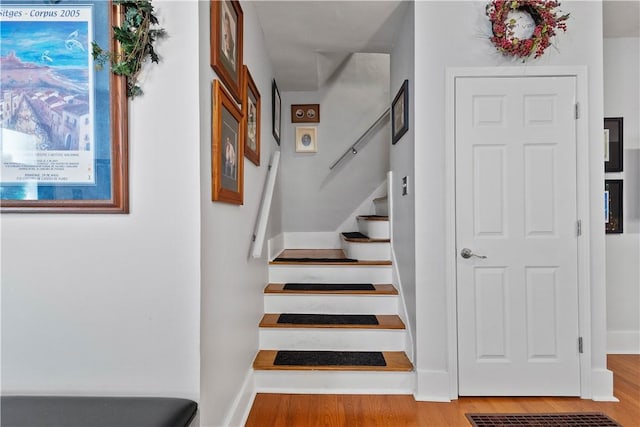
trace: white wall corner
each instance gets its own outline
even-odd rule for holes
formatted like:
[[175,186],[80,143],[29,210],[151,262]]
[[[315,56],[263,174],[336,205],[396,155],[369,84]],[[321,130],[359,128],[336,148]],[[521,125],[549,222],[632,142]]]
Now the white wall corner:
[[613,372],[607,369],[598,368],[592,370],[592,400],[597,401],[609,401],[616,402],[620,401],[613,395]]
[[414,398],[418,401],[449,402],[451,401],[450,385],[450,374],[446,371],[417,370],[416,387],[414,394]]
[[244,426],[246,422],[256,395],[256,391],[254,374],[254,370],[250,369],[247,374],[243,383],[226,415],[223,425],[230,427],[237,427]]
[[607,334],[607,354],[640,354],[640,331],[613,331],[609,330]]
[[285,248],[285,240],[284,233],[281,233],[268,240],[268,252],[269,260],[272,260],[278,256]]

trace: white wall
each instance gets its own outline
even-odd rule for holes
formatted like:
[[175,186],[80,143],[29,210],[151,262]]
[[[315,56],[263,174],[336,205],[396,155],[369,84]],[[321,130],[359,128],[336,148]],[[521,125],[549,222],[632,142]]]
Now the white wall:
[[142,83],[145,94],[129,104],[130,190],[131,213],[127,215],[2,214],[2,393],[148,395],[187,397],[197,400],[199,395],[199,290],[200,286],[199,135],[197,68],[184,65],[197,63],[197,49],[184,46],[197,46],[199,34],[196,25],[184,25],[197,22],[198,7],[195,2],[154,1],[160,22],[170,36],[156,44],[162,61],[148,68]]
[[[389,148],[390,169],[393,173],[393,193],[392,220],[393,238],[392,243],[395,256],[395,268],[398,273],[403,296],[408,313],[410,330],[415,331],[417,306],[416,301],[415,252],[415,199],[414,182],[415,176],[414,147],[414,134],[417,123],[414,106],[415,88],[414,69],[414,4],[410,3],[407,9],[405,17],[396,35],[393,49],[391,53],[391,93],[388,101],[390,106],[405,79],[409,80],[408,92],[409,102],[409,129],[397,143]],[[409,194],[402,197],[402,179],[405,175],[409,180]]]
[[[271,93],[272,67],[268,58],[253,3],[242,2],[244,21],[244,62],[248,67],[261,95],[261,164],[259,168],[245,159],[244,205],[240,206],[211,201],[211,85],[215,75],[209,64],[209,2],[199,2],[199,44],[200,93],[200,190],[202,222],[201,238],[202,278],[201,309],[202,313],[201,334],[201,425],[207,427],[237,425],[232,419],[238,416],[234,411],[241,410],[251,397],[251,365],[258,348],[258,324],[263,311],[263,289],[268,279],[266,253],[262,259],[249,258],[251,238],[258,212],[261,195],[271,154],[277,147],[271,135]],[[273,203],[272,218],[280,215],[278,203]],[[277,224],[271,226],[271,233],[280,233]]]
[[[352,54],[338,69],[322,88],[315,92],[282,92],[281,175],[280,187],[282,194],[283,212],[283,228],[285,232],[304,232],[333,231],[385,180],[388,166],[389,125],[385,126],[372,136],[370,142],[361,148],[356,156],[349,155],[345,161],[331,171],[329,167],[361,136],[389,106],[389,56],[385,54]],[[320,104],[320,121],[318,125],[318,153],[295,153],[295,127],[315,124],[291,124],[291,104]]]
[[[446,120],[445,79],[447,67],[518,66],[522,64],[502,58],[488,40],[489,28],[484,12],[485,2],[464,1],[415,2],[415,118],[415,176],[413,190],[415,194],[416,273],[417,339],[418,398],[446,400],[451,397],[452,380],[456,367],[450,365],[449,341],[448,288],[454,284],[448,282],[447,268],[446,201],[445,187],[446,177]],[[589,208],[590,218],[586,223],[589,228],[591,295],[591,336],[584,337],[593,369],[586,385],[599,398],[610,398],[612,391],[611,373],[606,370],[605,256],[601,201],[603,192],[602,149],[601,139],[602,131],[602,8],[599,2],[566,1],[560,10],[571,13],[567,34],[559,34],[555,40],[558,49],[551,48],[541,59],[528,62],[526,66],[587,66],[588,110],[582,111],[589,123]]]
[[623,225],[624,229],[622,234],[607,234],[606,239],[607,319],[608,340],[607,345],[608,353],[640,353],[640,262],[640,184],[640,38],[604,38],[604,117],[624,117],[623,138],[624,147],[623,160],[623,173],[605,173],[606,179],[623,179]]

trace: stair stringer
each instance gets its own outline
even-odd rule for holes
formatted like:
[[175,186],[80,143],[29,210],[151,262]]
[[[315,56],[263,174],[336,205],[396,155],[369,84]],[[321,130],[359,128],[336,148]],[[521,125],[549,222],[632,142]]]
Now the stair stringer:
[[379,185],[346,219],[339,225],[335,231],[335,235],[339,235],[343,232],[358,230],[357,217],[363,215],[368,215],[375,214],[373,200],[383,196],[388,192],[388,179]]
[[402,283],[401,277],[398,270],[398,263],[393,243],[393,202],[394,194],[393,171],[387,172],[387,205],[389,220],[389,231],[392,244],[390,248],[392,264],[392,283],[398,291],[399,295],[399,315],[406,327],[406,335],[408,343],[406,352],[409,359],[414,365],[414,369],[417,373],[417,367],[415,361],[415,340],[414,329],[409,317],[404,290]]
[[392,282],[398,291],[398,296],[399,316],[405,324],[407,345],[405,351],[409,359],[414,365],[414,369],[417,369],[415,363],[415,344],[412,324],[409,319],[402,283],[397,267],[397,261],[393,245],[391,245],[392,269],[391,273],[393,278]]

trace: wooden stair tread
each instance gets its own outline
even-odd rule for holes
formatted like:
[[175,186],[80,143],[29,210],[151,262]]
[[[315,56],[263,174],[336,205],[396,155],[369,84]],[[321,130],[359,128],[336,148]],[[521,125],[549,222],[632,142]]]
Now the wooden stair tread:
[[362,243],[390,243],[390,239],[377,239],[366,237],[348,237],[342,234],[341,235],[342,239],[347,242]]
[[379,260],[374,261],[360,260],[345,262],[335,261],[337,262],[329,262],[325,261],[319,262],[314,263],[313,261],[274,261],[276,260],[270,262],[270,265],[287,265],[328,266],[385,266],[392,265],[392,262],[388,260]]
[[329,291],[317,290],[306,290],[302,291],[294,290],[284,290],[285,283],[270,283],[265,288],[264,292],[268,294],[294,294],[298,295],[309,294],[332,295],[332,294],[343,295],[357,294],[358,295],[398,295],[398,292],[392,284],[373,284],[375,291],[365,290],[333,290]]
[[342,249],[317,249],[309,248],[307,249],[286,249],[281,252],[277,257],[290,258],[328,258],[343,259],[347,257]]
[[388,196],[384,196],[380,197],[373,199],[373,202],[380,201],[384,201],[388,200]]
[[280,313],[265,313],[258,327],[269,328],[313,328],[354,329],[405,329],[405,326],[399,316],[395,315],[375,315],[378,321],[378,325],[345,324],[298,324],[278,323]]
[[367,221],[389,221],[389,217],[388,216],[376,215],[361,215],[357,217],[357,219]]
[[253,363],[253,368],[257,370],[314,370],[339,371],[413,371],[413,366],[404,352],[400,351],[394,351],[382,352],[387,366],[303,366],[281,365],[273,365],[278,351],[276,350],[260,350],[256,356]]
[[316,263],[312,261],[270,261],[270,265],[317,265],[334,266],[338,265],[345,266],[381,266],[392,265],[391,261],[386,260],[378,261],[374,261],[356,260],[347,262],[343,261],[339,261],[347,258],[342,249],[285,249],[277,258],[317,258],[326,259],[335,258],[336,262],[335,263],[324,261]]

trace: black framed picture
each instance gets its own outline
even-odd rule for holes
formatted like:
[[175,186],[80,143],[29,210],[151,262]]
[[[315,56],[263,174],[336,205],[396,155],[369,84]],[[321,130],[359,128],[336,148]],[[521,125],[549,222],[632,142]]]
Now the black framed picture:
[[605,172],[619,172],[623,171],[623,117],[617,117],[615,118],[604,118],[605,158]]
[[392,131],[392,144],[396,144],[407,131],[409,127],[408,104],[408,80],[405,80],[393,101],[391,109]]
[[281,125],[281,100],[279,91],[275,80],[273,80],[272,85],[272,133],[278,145],[280,145]]
[[623,180],[619,179],[612,180],[605,180],[605,211],[606,225],[605,229],[607,234],[614,233],[623,233]]

